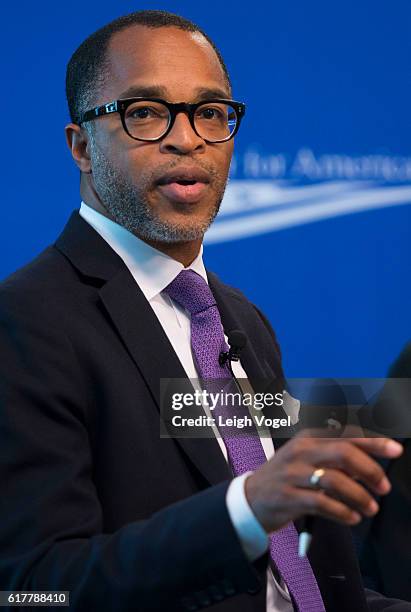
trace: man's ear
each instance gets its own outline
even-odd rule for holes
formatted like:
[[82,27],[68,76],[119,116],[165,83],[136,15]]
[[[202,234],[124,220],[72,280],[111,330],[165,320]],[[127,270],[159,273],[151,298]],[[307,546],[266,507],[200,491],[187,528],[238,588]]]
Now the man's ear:
[[89,150],[89,139],[87,131],[76,124],[70,122],[65,128],[66,141],[74,160],[82,173],[91,174],[91,164]]

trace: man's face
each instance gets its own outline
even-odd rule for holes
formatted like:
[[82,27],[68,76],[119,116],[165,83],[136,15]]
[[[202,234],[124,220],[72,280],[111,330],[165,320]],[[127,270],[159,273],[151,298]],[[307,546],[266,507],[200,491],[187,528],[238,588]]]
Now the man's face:
[[[173,243],[200,240],[218,211],[225,189],[233,147],[233,140],[224,143],[207,144],[192,130],[187,114],[179,113],[171,130],[161,141],[145,142],[134,140],[124,131],[118,112],[95,120],[90,145],[92,180],[99,199],[115,221],[147,241]],[[194,102],[213,97],[231,98],[222,68],[212,47],[199,33],[190,33],[173,27],[150,29],[143,26],[133,26],[115,35],[112,39],[108,50],[109,78],[99,95],[96,105],[103,104],[114,99],[141,96],[162,98],[170,102]],[[191,190],[175,184],[164,186],[164,175],[170,176],[184,169],[203,173],[200,184]]]

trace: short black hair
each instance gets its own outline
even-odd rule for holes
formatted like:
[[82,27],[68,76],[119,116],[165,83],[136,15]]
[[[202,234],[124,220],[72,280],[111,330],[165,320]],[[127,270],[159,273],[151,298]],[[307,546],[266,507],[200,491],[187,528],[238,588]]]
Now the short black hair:
[[142,10],[117,18],[90,35],[77,49],[68,62],[66,74],[66,94],[71,121],[76,124],[80,123],[82,114],[94,104],[94,99],[101,85],[103,85],[108,72],[107,49],[113,34],[138,24],[149,28],[174,27],[190,32],[198,32],[204,36],[216,53],[224,73],[228,85],[231,91],[230,77],[221,54],[213,42],[202,29],[192,22],[175,14],[159,10]]

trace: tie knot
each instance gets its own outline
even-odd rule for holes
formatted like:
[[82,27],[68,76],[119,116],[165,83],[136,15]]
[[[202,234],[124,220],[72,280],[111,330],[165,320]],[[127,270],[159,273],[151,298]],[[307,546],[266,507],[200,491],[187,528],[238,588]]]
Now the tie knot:
[[178,275],[164,290],[171,298],[192,314],[196,314],[205,310],[212,306],[216,305],[215,299],[207,282],[198,274],[192,270],[183,270]]

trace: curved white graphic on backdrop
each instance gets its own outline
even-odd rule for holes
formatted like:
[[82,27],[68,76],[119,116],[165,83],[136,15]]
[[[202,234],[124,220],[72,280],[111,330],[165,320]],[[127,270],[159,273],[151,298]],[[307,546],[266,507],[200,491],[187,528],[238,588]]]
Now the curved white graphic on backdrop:
[[407,204],[411,204],[411,185],[381,186],[369,181],[336,181],[300,186],[287,181],[253,180],[231,180],[227,188],[218,218],[207,232],[205,240],[208,244],[236,239],[274,231],[344,215],[358,213],[363,211]]

